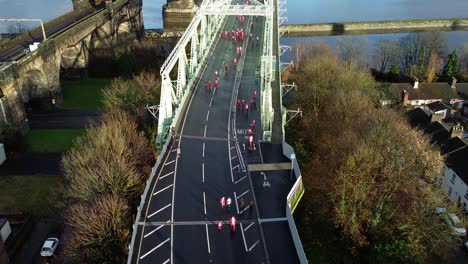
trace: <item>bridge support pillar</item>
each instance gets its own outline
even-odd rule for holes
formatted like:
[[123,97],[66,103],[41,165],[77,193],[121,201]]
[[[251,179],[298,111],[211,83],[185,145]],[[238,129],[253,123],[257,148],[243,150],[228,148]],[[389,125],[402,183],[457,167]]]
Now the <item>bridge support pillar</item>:
[[197,7],[194,4],[194,0],[168,0],[166,5],[163,6],[163,25],[164,29],[185,29],[190,23],[196,12]]
[[78,9],[79,5],[80,7],[81,1],[82,0],[72,0],[73,7],[73,11],[74,10]]

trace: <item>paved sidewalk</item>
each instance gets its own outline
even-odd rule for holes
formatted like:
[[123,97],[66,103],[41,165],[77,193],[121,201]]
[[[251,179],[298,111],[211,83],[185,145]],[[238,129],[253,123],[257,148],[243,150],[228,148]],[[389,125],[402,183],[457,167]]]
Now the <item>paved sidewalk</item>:
[[60,167],[61,153],[29,153],[18,157],[7,158],[7,159],[0,167],[0,177],[6,175],[32,175],[36,174],[55,175],[61,175],[64,173]]
[[100,110],[78,110],[58,109],[52,112],[36,112],[28,111],[27,115],[29,124],[31,129],[81,129],[100,124],[102,111]]

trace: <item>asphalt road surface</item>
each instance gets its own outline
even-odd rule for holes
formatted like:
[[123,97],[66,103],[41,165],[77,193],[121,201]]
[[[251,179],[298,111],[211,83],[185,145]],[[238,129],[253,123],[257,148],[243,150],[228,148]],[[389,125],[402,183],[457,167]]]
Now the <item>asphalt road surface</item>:
[[[204,72],[190,102],[181,130],[177,132],[168,154],[157,172],[157,179],[148,195],[150,200],[145,203],[137,232],[132,263],[299,263],[293,250],[286,250],[286,255],[275,253],[275,259],[270,259],[268,248],[261,222],[274,223],[279,220],[281,228],[287,227],[284,217],[280,218],[260,219],[255,192],[246,163],[262,163],[262,157],[258,142],[259,136],[255,135],[255,146],[250,149],[246,133],[253,119],[257,120],[257,134],[261,136],[259,110],[250,109],[248,116],[245,111],[236,111],[236,99],[243,99],[250,104],[255,86],[255,69],[260,63],[261,45],[236,43],[220,38],[214,48]],[[232,16],[227,19],[224,29],[229,31],[242,26],[246,32],[250,32],[250,22],[255,23],[251,31],[255,39],[259,34],[261,40],[263,18],[246,17],[243,24],[237,22],[236,17]],[[291,248],[291,240],[287,229],[278,231],[278,236],[275,236],[276,230],[270,228],[269,239],[281,249],[284,237],[287,242],[286,247]],[[211,94],[205,90],[205,84],[209,81],[214,82],[214,71],[220,72],[219,88]],[[233,202],[229,210],[221,208],[219,200],[222,196],[231,198]],[[242,76],[236,78],[233,68],[233,57],[238,58]],[[232,215],[238,219],[235,232],[231,232],[228,221]],[[236,47],[243,45],[243,58],[236,56]],[[257,88],[257,106],[261,106],[260,92]],[[221,220],[224,224],[222,230],[218,231],[217,224]],[[229,64],[228,74],[224,74],[224,64]]]

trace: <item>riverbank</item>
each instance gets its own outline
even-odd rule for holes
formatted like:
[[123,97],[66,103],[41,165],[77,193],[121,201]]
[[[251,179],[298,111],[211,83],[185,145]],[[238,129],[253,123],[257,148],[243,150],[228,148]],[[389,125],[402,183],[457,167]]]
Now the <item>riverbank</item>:
[[459,31],[468,30],[468,18],[454,18],[452,19],[435,19],[413,20],[383,21],[378,21],[331,23],[305,24],[292,24],[282,25],[281,27],[286,30],[284,37],[318,36],[346,35],[367,34],[407,33],[410,32],[437,31]]

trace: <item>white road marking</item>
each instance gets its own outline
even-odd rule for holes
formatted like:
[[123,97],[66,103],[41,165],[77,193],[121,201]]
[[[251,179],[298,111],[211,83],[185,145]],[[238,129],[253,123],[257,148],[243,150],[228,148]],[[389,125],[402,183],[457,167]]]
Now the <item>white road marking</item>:
[[249,251],[253,251],[252,250],[259,242],[259,240],[257,240],[249,249]]
[[232,147],[229,149],[234,149],[236,147]]
[[209,107],[213,106],[212,105],[213,99],[213,96],[210,101]]
[[251,190],[246,190],[246,191],[239,195],[238,198],[239,199],[250,191]]
[[204,133],[204,137],[206,137],[207,126],[205,124]]
[[237,154],[236,156],[234,156],[230,159],[232,160],[238,157]]
[[[166,225],[160,225],[159,227],[155,229],[148,233],[149,234],[144,235],[144,239],[145,238],[149,236],[160,229]],[[166,222],[168,223],[171,221],[169,220]]]
[[250,223],[247,227],[246,227],[244,231],[246,232],[247,230],[255,224],[255,222]]
[[161,192],[168,189],[169,188],[173,186],[173,184],[171,184],[166,187],[152,194],[155,195],[156,195]]
[[205,155],[205,142],[203,142],[203,146],[202,157],[206,156]]
[[204,209],[204,213],[206,216],[207,212],[206,207],[206,203],[205,192],[203,192],[203,197]]
[[234,183],[236,184],[245,179],[246,178],[248,177],[246,176],[244,176],[237,181]]
[[208,121],[210,112],[209,109],[206,116],[206,123]]
[[260,144],[260,142],[258,143],[259,151],[262,164],[263,163],[264,163],[262,152]]
[[250,205],[245,206],[247,207],[244,207],[244,209],[238,213],[242,214],[251,207],[250,206]]
[[171,172],[166,174],[160,177],[160,179],[162,179],[170,175],[174,174],[174,171]]
[[207,242],[208,252],[210,254],[211,254],[210,243],[208,230],[208,226],[207,224],[205,225],[206,229]]
[[173,152],[174,152],[178,150],[178,148],[174,148],[174,149],[170,151]]
[[173,204],[169,204],[164,207],[155,212],[148,216],[148,218],[149,218],[155,215],[165,209],[171,206]]
[[239,214],[239,207],[238,206],[236,193],[235,191],[234,194],[235,200],[234,198],[235,201],[237,213]]
[[166,264],[170,262],[170,258],[166,260],[163,264]]
[[259,221],[260,223],[269,222],[287,221],[288,219],[285,217],[281,218],[273,218],[259,219]]
[[241,228],[241,232],[245,248],[246,252],[248,252],[248,250],[246,241],[244,232],[242,222],[240,225]]
[[158,245],[154,248],[147,252],[147,253],[140,257],[140,260],[144,258],[157,249],[166,243],[171,239],[169,238],[167,239],[163,242]]
[[239,165],[237,165],[232,168],[233,170],[239,167]]
[[[160,170],[160,171],[157,178],[155,183],[154,184],[151,192],[154,192],[155,189],[158,182],[159,182],[159,178],[163,170]],[[140,256],[141,252],[141,246],[143,241],[143,237],[140,237],[140,242],[138,250],[138,257]],[[145,215],[148,215],[149,208],[151,203],[152,199],[149,199],[148,205],[146,209]],[[162,166],[164,166],[164,164],[168,159],[170,155],[166,155],[166,156],[163,163],[162,162]],[[144,232],[145,228],[145,226],[143,226],[143,228],[142,232]],[[144,221],[146,221],[146,218],[144,218]],[[172,234],[172,229],[171,230],[171,236]],[[172,226],[170,227],[172,228]]]
[[205,180],[205,167],[203,162],[202,164],[202,181],[204,184]]
[[172,161],[165,163],[164,166],[170,165],[171,164],[175,162],[175,160],[172,160]]

